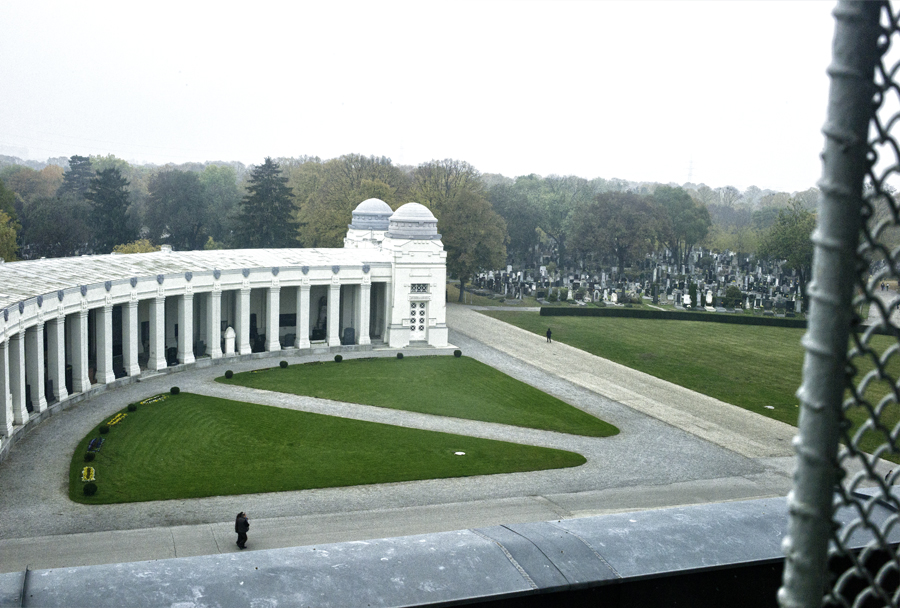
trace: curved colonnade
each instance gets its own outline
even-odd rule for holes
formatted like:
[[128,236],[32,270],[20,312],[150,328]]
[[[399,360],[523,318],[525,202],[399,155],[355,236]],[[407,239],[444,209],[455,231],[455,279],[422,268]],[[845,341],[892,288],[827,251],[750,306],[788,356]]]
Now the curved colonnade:
[[439,348],[447,346],[445,254],[433,215],[423,206],[411,202],[393,213],[384,202],[369,198],[356,208],[343,249],[269,249],[175,252],[168,248],[154,253],[47,259],[0,264],[0,411],[0,459],[4,458],[19,434],[57,408],[81,400],[90,392],[181,366],[249,356],[253,353],[287,351],[299,354],[416,345]]

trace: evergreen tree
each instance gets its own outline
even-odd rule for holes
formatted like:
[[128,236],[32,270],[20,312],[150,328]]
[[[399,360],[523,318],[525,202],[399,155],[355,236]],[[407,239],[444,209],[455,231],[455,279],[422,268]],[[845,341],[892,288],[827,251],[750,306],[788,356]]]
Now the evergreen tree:
[[129,202],[128,182],[121,174],[118,168],[100,170],[91,180],[86,196],[91,206],[90,217],[94,235],[93,239],[95,250],[100,253],[110,253],[116,245],[133,241],[137,238],[136,232],[129,227],[126,214]]
[[96,176],[89,157],[74,155],[69,158],[69,169],[63,174],[63,182],[58,191],[59,196],[66,194],[74,194],[81,198],[86,198],[90,185],[91,179]]
[[289,180],[282,175],[279,165],[268,156],[262,165],[256,167],[252,170],[247,189],[249,193],[241,202],[234,229],[235,243],[238,247],[259,248],[288,247],[297,246],[296,225],[293,216],[292,191],[285,183]]

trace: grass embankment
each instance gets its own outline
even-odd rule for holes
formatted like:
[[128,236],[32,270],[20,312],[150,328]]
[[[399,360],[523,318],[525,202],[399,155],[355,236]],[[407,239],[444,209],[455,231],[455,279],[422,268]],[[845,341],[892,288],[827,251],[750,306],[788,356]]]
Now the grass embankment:
[[313,363],[235,374],[232,379],[216,378],[219,382],[261,389],[395,409],[595,437],[610,436],[619,433],[617,428],[583,411],[473,359],[466,357],[429,356],[425,357],[355,359],[339,362]]
[[[182,393],[153,404],[141,405],[115,425],[103,436],[98,430],[109,421],[105,420],[77,445],[70,467],[70,499],[82,503],[101,504],[271,492],[539,470],[577,466],[586,462],[583,456],[571,452],[339,418],[191,394]],[[85,466],[93,467],[99,492],[90,498],[82,495],[82,471]],[[106,440],[92,462],[83,462],[90,439],[102,437]]]
[[[801,329],[737,325],[702,322],[591,317],[542,317],[537,313],[510,311],[484,311],[488,315],[540,335],[552,328],[553,338],[569,345],[718,399],[793,425],[797,424],[799,410],[795,393],[801,382],[804,353],[800,340],[805,331]],[[891,390],[889,381],[876,381],[866,389],[867,398],[875,404]],[[884,410],[881,420],[886,429],[892,429],[900,420],[900,407],[895,402]],[[861,444],[866,451],[872,451],[886,439],[883,431],[867,432]],[[875,353],[884,353],[895,341],[887,336],[875,336],[871,343]],[[869,359],[856,358],[852,361],[857,370],[856,383],[874,367]],[[867,411],[855,407],[846,413],[856,430],[867,418]],[[887,369],[893,378],[900,378],[900,361],[894,356]],[[896,454],[889,459],[900,462]]]

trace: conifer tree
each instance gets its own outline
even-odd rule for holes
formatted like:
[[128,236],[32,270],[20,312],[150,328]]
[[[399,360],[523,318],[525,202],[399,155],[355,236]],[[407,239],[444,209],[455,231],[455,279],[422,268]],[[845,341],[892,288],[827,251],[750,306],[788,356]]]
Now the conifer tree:
[[258,248],[292,247],[297,245],[296,236],[297,232],[293,214],[292,191],[285,183],[289,180],[284,177],[278,164],[268,156],[262,165],[256,167],[252,170],[247,189],[249,193],[241,202],[234,229],[235,245],[239,247]]
[[73,194],[81,198],[85,198],[90,187],[90,180],[96,176],[89,157],[74,155],[69,158],[69,167],[63,176],[63,182],[59,190],[58,195]]
[[133,241],[138,235],[129,227],[126,214],[129,203],[128,183],[117,167],[100,171],[91,180],[86,196],[91,206],[90,218],[94,235],[94,248],[97,253],[110,253],[116,245]]

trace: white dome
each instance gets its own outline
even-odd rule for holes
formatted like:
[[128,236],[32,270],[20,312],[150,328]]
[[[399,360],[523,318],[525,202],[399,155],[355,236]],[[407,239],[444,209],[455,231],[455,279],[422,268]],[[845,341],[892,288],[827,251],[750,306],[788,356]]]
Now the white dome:
[[427,207],[418,203],[410,202],[397,209],[390,218],[388,237],[395,238],[422,239],[439,239],[441,235],[437,234],[437,219]]
[[370,198],[360,203],[352,213],[352,222],[349,227],[352,229],[384,231],[388,229],[389,219],[393,212],[388,204],[381,200],[376,198]]

